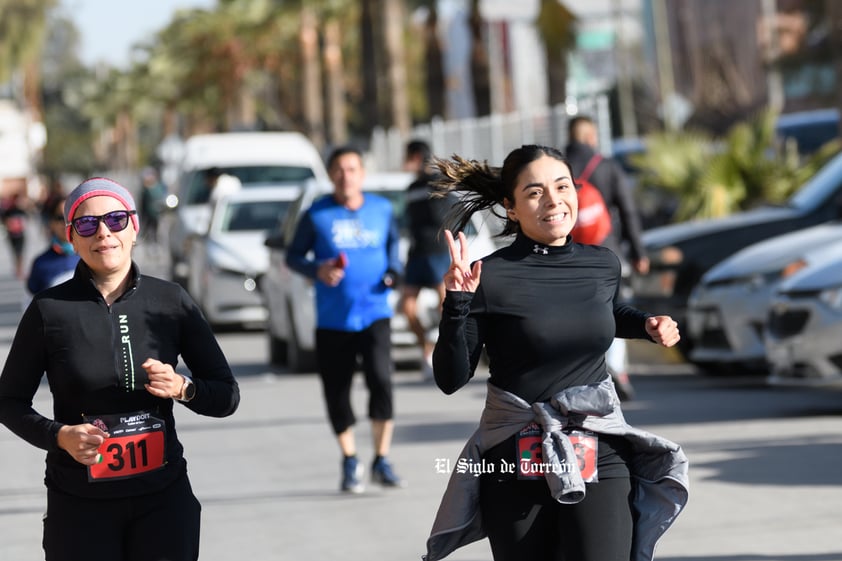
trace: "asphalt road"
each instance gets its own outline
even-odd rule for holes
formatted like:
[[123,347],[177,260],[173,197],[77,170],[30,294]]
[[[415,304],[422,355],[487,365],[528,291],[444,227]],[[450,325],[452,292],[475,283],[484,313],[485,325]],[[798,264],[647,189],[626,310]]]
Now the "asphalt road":
[[[436,471],[437,459],[455,459],[478,419],[484,399],[485,373],[453,396],[445,396],[413,370],[396,372],[396,431],[392,454],[397,470],[410,482],[405,490],[385,490],[372,485],[360,497],[339,494],[339,452],[325,420],[318,380],[313,373],[292,373],[268,367],[265,333],[220,333],[219,338],[242,388],[240,411],[228,419],[202,418],[182,408],[177,413],[179,434],[185,446],[194,489],[203,504],[202,561],[333,560],[419,560],[448,475]],[[669,353],[658,352],[651,344],[632,345],[633,378],[639,397],[624,408],[628,421],[682,444],[691,461],[691,503],[658,546],[659,561],[842,561],[842,392],[766,388],[758,377],[711,378],[700,376]],[[41,519],[44,509],[43,454],[0,427],[0,561],[33,561],[44,558],[40,546]],[[0,359],[6,356],[25,295],[21,283],[12,277],[7,247],[0,247]],[[449,559],[466,561],[491,558],[484,540],[455,552]],[[358,424],[359,452],[366,461],[371,457],[369,425],[363,420]],[[354,391],[356,410],[364,417],[366,394],[359,379]],[[43,386],[34,400],[37,409],[50,414],[50,397]],[[91,523],[91,547],[96,548],[95,521]]]

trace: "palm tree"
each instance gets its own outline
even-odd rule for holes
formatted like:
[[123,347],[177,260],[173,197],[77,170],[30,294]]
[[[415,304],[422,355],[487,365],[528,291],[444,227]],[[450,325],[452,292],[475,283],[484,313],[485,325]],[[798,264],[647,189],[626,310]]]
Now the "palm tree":
[[360,47],[360,69],[362,80],[362,91],[360,99],[361,111],[365,134],[370,134],[376,124],[381,122],[379,111],[379,103],[377,53],[376,26],[377,0],[360,0],[361,11],[359,23]]
[[407,78],[406,59],[403,30],[406,24],[406,10],[403,0],[382,0],[383,4],[382,19],[384,44],[386,57],[387,81],[387,97],[390,109],[390,124],[396,128],[404,136],[408,134],[411,126],[410,118],[409,99],[407,88]]
[[775,134],[776,112],[767,109],[748,120],[734,124],[723,138],[718,139],[701,132],[685,131],[670,131],[651,134],[646,139],[647,153],[631,157],[633,164],[641,170],[641,188],[665,191],[680,204],[673,217],[675,221],[723,216],[761,204],[782,203],[838,151],[842,145],[838,140],[828,143],[806,161],[801,161],[794,147],[778,145]]
[[566,102],[566,84],[568,72],[567,56],[570,51],[575,48],[577,18],[565,5],[557,0],[541,0],[540,9],[535,23],[539,35],[543,43],[547,64],[549,100],[550,105],[556,105]]
[[430,117],[444,117],[446,108],[445,97],[446,87],[443,60],[443,50],[438,33],[438,13],[435,1],[431,3],[425,25],[425,46],[426,94]]
[[305,132],[320,150],[325,145],[324,122],[321,70],[320,58],[321,58],[317,16],[313,8],[304,2],[301,6],[299,40],[303,75],[302,104],[305,123],[306,127]]
[[40,57],[45,40],[48,13],[56,4],[56,0],[0,0],[0,83],[7,82],[17,71],[22,75],[23,95],[27,107],[37,120],[41,120],[43,110],[40,95]]
[[[830,28],[829,35],[832,62],[835,70],[836,82],[835,93],[836,91],[836,98],[835,103],[840,115],[842,115],[842,6],[838,1],[830,0],[825,0],[825,9],[827,16],[828,24]],[[842,119],[840,119],[838,136],[842,139]]]
[[336,17],[331,17],[326,20],[324,27],[324,48],[323,53],[326,81],[326,105],[328,112],[328,135],[331,142],[336,145],[345,144],[348,140],[348,127],[346,105],[346,90],[344,76],[344,66],[342,54],[341,25]]
[[471,46],[470,68],[473,90],[476,116],[490,115],[491,111],[491,89],[488,50],[485,43],[484,32],[484,23],[479,9],[480,0],[471,0],[471,7],[468,21],[472,39]]

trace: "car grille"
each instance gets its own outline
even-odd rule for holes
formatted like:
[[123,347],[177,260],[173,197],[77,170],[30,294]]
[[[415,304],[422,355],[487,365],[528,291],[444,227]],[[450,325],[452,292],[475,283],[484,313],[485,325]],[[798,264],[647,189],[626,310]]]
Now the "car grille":
[[806,310],[793,310],[777,311],[773,309],[769,315],[768,327],[771,334],[776,337],[788,337],[800,333],[803,329],[809,318],[810,313]]
[[720,329],[713,330],[711,329],[707,329],[703,332],[700,340],[701,346],[708,348],[725,349],[731,349],[724,331]]

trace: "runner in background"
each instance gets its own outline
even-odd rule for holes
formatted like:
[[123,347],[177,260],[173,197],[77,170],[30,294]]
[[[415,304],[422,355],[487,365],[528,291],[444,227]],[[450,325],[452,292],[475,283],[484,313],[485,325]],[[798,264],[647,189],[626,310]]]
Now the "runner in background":
[[[588,181],[598,189],[612,217],[612,226],[607,238],[600,244],[612,250],[620,258],[623,265],[623,284],[620,291],[627,300],[630,296],[630,265],[637,273],[645,275],[649,270],[649,261],[642,242],[640,217],[628,182],[620,165],[612,159],[602,157],[588,176]],[[564,150],[575,177],[582,175],[595,157],[599,158],[598,149],[598,132],[596,124],[590,116],[579,115],[571,118],[568,124],[568,144]],[[627,345],[623,339],[617,339],[606,354],[606,361],[613,377],[620,397],[626,401],[634,398],[634,389],[629,378]]]

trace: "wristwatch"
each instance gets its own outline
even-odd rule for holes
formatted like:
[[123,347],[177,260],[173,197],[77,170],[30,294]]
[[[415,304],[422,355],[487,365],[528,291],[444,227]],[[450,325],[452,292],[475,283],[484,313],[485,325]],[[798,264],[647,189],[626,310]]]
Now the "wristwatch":
[[181,392],[177,400],[183,402],[188,402],[192,400],[195,396],[196,392],[196,386],[189,377],[182,375],[184,382],[182,387]]

